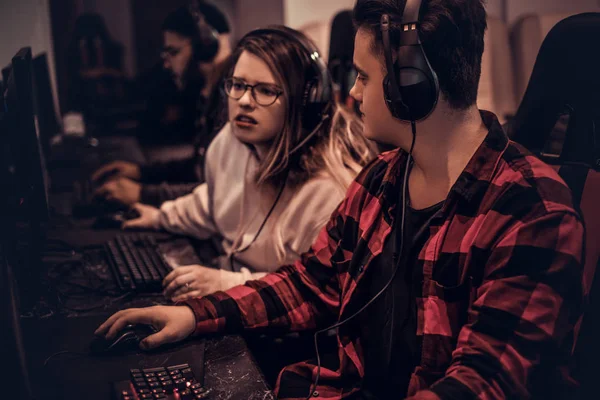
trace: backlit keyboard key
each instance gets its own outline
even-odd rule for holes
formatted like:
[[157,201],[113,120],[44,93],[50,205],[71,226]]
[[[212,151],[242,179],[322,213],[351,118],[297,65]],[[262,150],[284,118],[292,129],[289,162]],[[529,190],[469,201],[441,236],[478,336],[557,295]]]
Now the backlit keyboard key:
[[181,400],[193,400],[194,396],[192,393],[189,389],[186,389],[179,392]]
[[181,365],[177,365],[168,367],[167,368],[168,371],[177,370],[185,369],[190,367],[189,364],[179,364]]
[[182,373],[183,378],[188,379],[190,379],[194,377],[194,375],[190,367],[185,369],[181,370],[181,375]]

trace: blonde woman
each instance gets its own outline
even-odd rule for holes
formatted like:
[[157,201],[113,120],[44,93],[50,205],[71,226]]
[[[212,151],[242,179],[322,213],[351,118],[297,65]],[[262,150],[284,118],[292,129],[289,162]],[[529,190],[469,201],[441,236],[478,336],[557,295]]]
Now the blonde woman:
[[204,239],[216,235],[221,241],[225,253],[219,260],[217,268],[195,265],[175,268],[163,281],[165,296],[175,301],[201,296],[242,284],[249,280],[261,278],[281,265],[290,264],[308,249],[344,195],[347,187],[373,154],[371,144],[362,136],[360,123],[333,102],[331,83],[326,69],[313,44],[301,33],[285,27],[274,27],[251,32],[242,39],[233,53],[232,71],[224,86],[228,99],[229,123],[221,130],[207,151],[205,170],[206,182],[196,188],[192,194],[165,203],[158,209],[144,205],[136,205],[140,218],[126,222],[124,228],[154,228]]

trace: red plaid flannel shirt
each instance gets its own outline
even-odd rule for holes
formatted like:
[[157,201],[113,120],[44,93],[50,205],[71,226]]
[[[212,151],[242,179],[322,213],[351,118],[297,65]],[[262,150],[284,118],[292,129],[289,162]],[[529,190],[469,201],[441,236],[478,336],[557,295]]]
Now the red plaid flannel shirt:
[[[408,393],[397,395],[426,399],[439,397],[496,399],[538,397],[545,393],[556,394],[568,378],[568,365],[574,341],[574,327],[581,317],[583,299],[581,279],[584,230],[579,214],[574,210],[569,189],[554,171],[507,137],[493,114],[482,112],[489,133],[451,190],[442,208],[443,217],[433,223],[430,237],[420,252],[418,265],[422,266],[424,279],[416,285],[417,307],[417,335],[422,347],[420,364],[411,376]],[[396,150],[381,155],[361,172],[310,250],[295,265],[286,266],[260,280],[187,302],[195,313],[197,324],[196,334],[275,328],[296,331],[323,328],[350,315],[369,300],[360,294],[361,279],[380,253],[391,230],[400,193],[406,153]],[[324,360],[314,397],[330,399],[348,398],[359,390],[364,370],[359,332],[348,324],[338,328],[338,355]],[[275,390],[279,398],[302,399],[308,395],[317,370],[314,362],[308,361],[287,367],[280,374]],[[444,282],[435,278],[443,268]]]

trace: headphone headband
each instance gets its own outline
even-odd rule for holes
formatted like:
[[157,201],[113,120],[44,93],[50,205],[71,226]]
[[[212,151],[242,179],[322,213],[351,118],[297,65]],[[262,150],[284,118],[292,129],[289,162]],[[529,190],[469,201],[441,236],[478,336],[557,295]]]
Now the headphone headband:
[[407,0],[403,14],[402,19],[402,25],[405,25],[413,23],[419,23],[420,19],[419,20],[420,9],[422,4],[422,0]]

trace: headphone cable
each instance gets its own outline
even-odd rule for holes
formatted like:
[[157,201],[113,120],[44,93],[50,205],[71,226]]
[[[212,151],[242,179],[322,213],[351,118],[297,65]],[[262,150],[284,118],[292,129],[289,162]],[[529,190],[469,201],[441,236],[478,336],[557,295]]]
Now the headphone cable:
[[253,243],[255,243],[270,217],[274,211],[281,197],[286,186],[287,175],[286,173],[286,178],[280,188],[274,202],[265,217],[251,242],[243,248],[238,250],[233,250],[229,255],[229,261],[232,272],[234,270],[233,261],[233,255],[241,253],[247,251]]
[[318,133],[321,127],[322,127],[326,120],[330,118],[330,114],[323,114],[321,120],[311,132],[298,144],[291,150],[289,151],[288,156],[289,156],[294,153],[302,147],[314,136]]
[[[320,377],[321,367],[321,361],[318,346],[318,335],[332,329],[337,328],[353,319],[360,314],[370,305],[386,291],[393,281],[399,269],[399,262],[398,262],[391,277],[381,290],[363,306],[353,314],[345,319],[333,325],[314,333],[314,342],[317,360],[317,374],[313,385],[312,385],[306,400],[309,400],[313,395],[318,386],[318,382]],[[404,244],[405,218],[408,181],[408,172],[410,164],[412,160],[412,151],[413,153],[416,137],[416,122],[411,120],[412,140],[410,150],[408,154],[403,180],[402,194],[402,207],[400,233],[401,234],[399,255],[401,256],[403,252]]]
[[[267,222],[277,205],[281,197],[286,186],[286,183],[289,172],[289,168],[288,170],[283,183],[280,188],[275,200],[268,212],[265,218],[261,224],[257,232],[252,240],[248,245],[241,249],[232,251],[229,256],[229,263],[232,271],[234,270],[233,261],[233,255],[241,253],[247,251],[253,243],[255,243]],[[326,120],[330,118],[329,114],[323,114],[321,121],[317,125],[305,138],[288,153],[288,156],[292,154],[305,145],[320,129]]]

